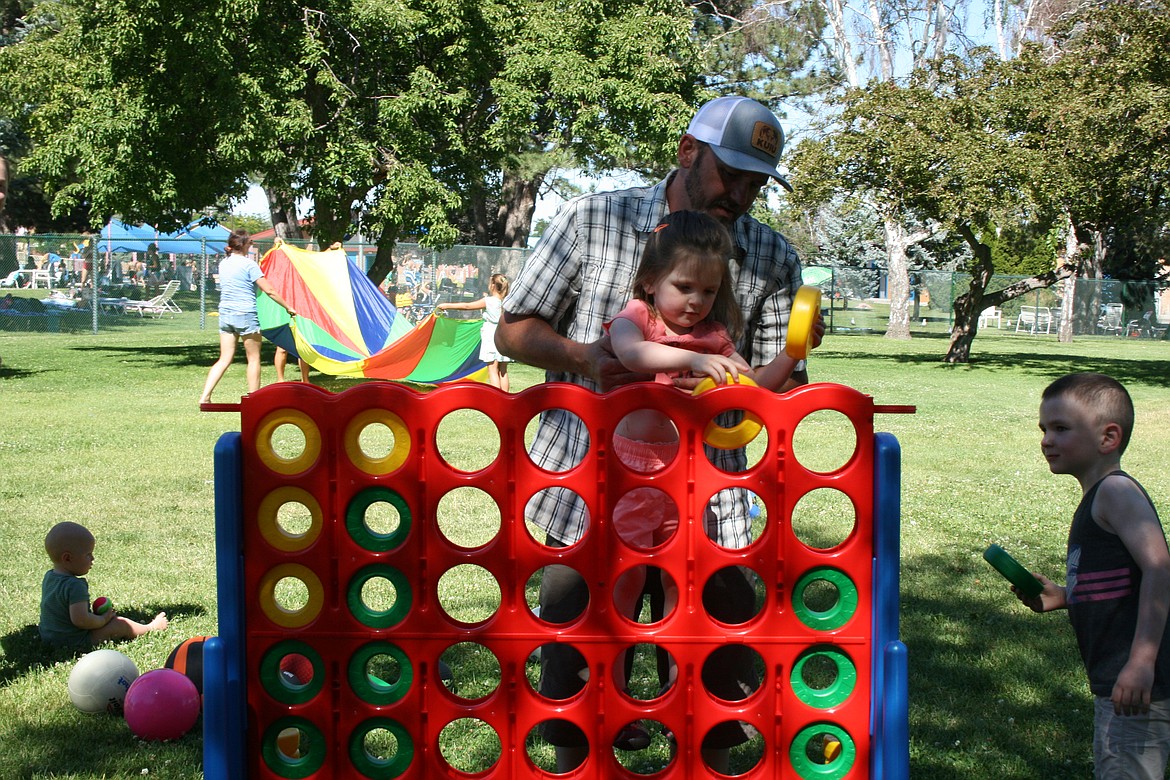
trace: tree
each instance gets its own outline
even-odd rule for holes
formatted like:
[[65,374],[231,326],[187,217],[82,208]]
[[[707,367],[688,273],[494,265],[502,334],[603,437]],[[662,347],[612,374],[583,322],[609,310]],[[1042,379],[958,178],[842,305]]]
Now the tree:
[[[890,213],[915,215],[952,228],[965,238],[972,252],[970,289],[955,300],[955,324],[946,360],[968,361],[980,311],[1033,289],[1073,278],[1084,269],[1083,245],[1093,246],[1096,267],[1107,260],[1111,241],[1141,224],[1153,236],[1167,224],[1166,178],[1170,171],[1163,137],[1169,114],[1165,99],[1167,67],[1157,52],[1170,27],[1160,2],[1139,7],[1115,7],[1087,12],[1052,32],[1058,54],[1027,46],[1020,57],[1004,64],[987,51],[965,63],[953,57],[916,72],[906,87],[878,84],[849,94],[843,105],[843,128],[825,139],[801,144],[794,159],[801,197],[813,204],[824,202],[837,190],[869,192]],[[1057,261],[1044,272],[992,293],[986,293],[995,269],[992,248],[1003,225],[1029,225],[1035,239],[1047,233]],[[1070,284],[1063,299],[1071,322],[1074,298]]]
[[[982,240],[989,227],[1024,220],[1035,210],[1025,174],[1033,164],[1025,151],[1015,147],[996,119],[999,114],[993,101],[1000,86],[1001,65],[989,51],[981,51],[969,62],[949,56],[913,72],[906,87],[883,81],[847,94],[842,103],[841,129],[823,139],[802,141],[793,158],[798,202],[811,207],[828,201],[839,193],[864,196],[885,222],[886,249],[891,261],[908,270],[908,246],[942,229],[954,231],[968,243],[972,288],[957,300],[952,345],[957,359],[965,361],[977,324],[978,313],[993,302],[982,297],[994,272],[989,246]],[[906,232],[904,226],[923,225],[914,232]],[[909,305],[896,315],[908,319]],[[897,294],[891,290],[892,318]],[[890,283],[893,287],[896,275],[891,269]]]
[[1120,278],[1152,278],[1157,259],[1166,253],[1165,227],[1170,221],[1170,201],[1167,196],[1170,173],[1170,153],[1164,138],[1170,119],[1167,91],[1170,87],[1170,69],[1162,52],[1170,33],[1170,9],[1163,0],[1092,7],[1052,27],[1050,45],[1026,47],[1014,64],[1012,90],[1004,92],[1003,107],[1010,114],[1019,144],[1032,151],[1040,167],[1035,171],[1051,210],[1061,215],[1067,232],[1063,242],[1074,277],[1064,288],[1060,339],[1071,340],[1074,320],[1095,321],[1096,300],[1076,301],[1075,277],[1101,278],[1107,269]]
[[31,144],[21,167],[38,175],[57,215],[88,202],[95,226],[117,212],[130,222],[150,221],[165,228],[176,227],[226,194],[243,193],[236,171],[246,161],[248,96],[244,80],[229,76],[234,61],[225,32],[226,8],[217,16],[193,3],[164,3],[155,15],[116,2],[97,6],[66,2],[50,6],[56,16],[32,29],[23,40],[0,50],[0,83],[8,111],[27,134]]
[[[966,49],[966,38],[962,32],[963,0],[869,0],[863,3],[851,4],[835,0],[821,0],[830,33],[824,38],[825,59],[832,63],[842,89],[854,92],[879,84],[898,84],[909,72],[923,71],[929,63],[939,61],[949,52]],[[886,264],[889,282],[890,315],[885,336],[892,338],[909,338],[909,248],[933,235],[935,226],[920,220],[914,226],[906,222],[914,216],[898,208],[894,200],[876,200],[873,205],[879,214],[887,253]],[[843,97],[839,94],[829,100],[830,107]]]
[[256,176],[270,197],[275,224],[298,229],[292,206],[299,198],[312,201],[311,229],[318,243],[329,244],[360,228],[380,246],[370,274],[380,279],[391,269],[393,243],[406,234],[434,247],[452,244],[460,215],[509,185],[515,197],[494,215],[514,237],[526,232],[527,220],[509,221],[511,211],[524,212],[539,170],[525,178],[524,157],[562,148],[593,165],[616,164],[630,159],[662,161],[667,135],[676,137],[695,99],[690,12],[680,0],[626,0],[606,4],[512,3],[459,0],[330,0],[310,6],[278,1],[234,7],[180,0],[160,0],[149,9],[118,0],[96,7],[65,1],[58,26],[0,58],[0,84],[12,87],[12,101],[35,144],[28,163],[42,173],[57,210],[89,197],[100,214],[119,213],[127,219],[174,223],[222,198],[241,195],[248,176]]

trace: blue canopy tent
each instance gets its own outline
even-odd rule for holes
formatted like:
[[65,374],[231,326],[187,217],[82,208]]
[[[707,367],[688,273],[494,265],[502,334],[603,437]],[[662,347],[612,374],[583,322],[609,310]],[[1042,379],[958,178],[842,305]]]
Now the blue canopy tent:
[[157,244],[160,254],[202,254],[206,245],[206,251],[211,254],[224,253],[230,232],[227,228],[217,225],[204,225],[197,221],[173,233],[161,233],[151,225],[128,225],[114,218],[102,230],[98,246],[99,253],[124,252],[147,252],[151,243]]
[[227,239],[231,232],[225,227],[218,225],[205,225],[198,222],[194,222],[178,231],[158,235],[159,253],[192,254],[202,254],[206,245],[206,251],[211,254],[220,254],[225,251]]
[[155,239],[157,232],[154,227],[148,225],[138,226],[127,225],[118,220],[111,220],[102,230],[98,245],[98,252],[102,254],[120,252],[146,252],[149,246]]

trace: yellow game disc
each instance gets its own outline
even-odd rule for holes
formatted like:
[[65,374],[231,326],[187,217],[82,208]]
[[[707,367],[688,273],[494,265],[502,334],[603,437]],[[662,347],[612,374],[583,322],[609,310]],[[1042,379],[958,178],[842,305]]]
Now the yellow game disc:
[[804,285],[799,288],[793,301],[788,324],[785,352],[791,357],[800,360],[807,358],[810,348],[814,324],[820,311],[821,301],[821,292],[819,288],[808,285]]
[[[759,433],[762,427],[762,422],[759,417],[751,413],[745,413],[743,420],[737,425],[727,428],[719,425],[712,420],[706,427],[704,433],[704,442],[717,449],[737,449],[751,442]],[[697,396],[717,386],[713,378],[707,376],[694,388],[692,395]],[[750,377],[740,373],[738,383],[743,385],[758,386]],[[728,384],[733,383],[729,374],[727,378]]]

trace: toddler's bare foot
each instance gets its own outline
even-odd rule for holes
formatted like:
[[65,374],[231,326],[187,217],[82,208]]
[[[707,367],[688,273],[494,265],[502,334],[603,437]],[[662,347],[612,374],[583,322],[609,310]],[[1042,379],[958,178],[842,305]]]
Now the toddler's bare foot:
[[160,612],[147,626],[148,631],[153,631],[164,630],[170,625],[165,612]]

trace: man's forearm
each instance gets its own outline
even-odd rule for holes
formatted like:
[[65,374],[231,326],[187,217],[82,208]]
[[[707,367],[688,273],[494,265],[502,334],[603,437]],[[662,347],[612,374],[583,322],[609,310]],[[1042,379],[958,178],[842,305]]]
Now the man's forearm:
[[517,316],[505,312],[496,330],[496,345],[502,353],[515,360],[547,370],[595,377],[597,369],[596,362],[590,358],[590,345],[577,343],[558,334],[546,321],[535,316]]

